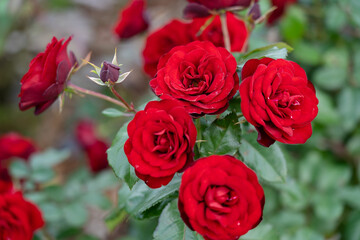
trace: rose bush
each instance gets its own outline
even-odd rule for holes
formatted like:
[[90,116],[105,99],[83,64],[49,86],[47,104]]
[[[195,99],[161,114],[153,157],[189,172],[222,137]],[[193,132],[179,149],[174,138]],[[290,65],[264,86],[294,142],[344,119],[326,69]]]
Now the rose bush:
[[177,101],[171,100],[163,100],[159,102],[153,101],[148,103],[143,111],[137,112],[134,118],[129,124],[127,129],[129,137],[124,146],[124,150],[129,162],[135,169],[136,175],[146,183],[150,188],[158,188],[169,183],[173,177],[175,173],[184,170],[193,160],[193,148],[195,144],[197,133],[195,126],[191,118],[186,111]]
[[200,234],[207,240],[237,240],[239,237],[258,225],[262,219],[262,213],[265,201],[264,192],[258,181],[256,174],[244,164],[240,161],[231,156],[226,155],[222,156],[214,155],[213,156],[202,158],[196,161],[194,165],[187,169],[183,174],[179,192],[178,206],[182,218],[189,228],[196,231]]
[[187,112],[194,117],[198,117],[207,114],[219,114],[225,111],[229,105],[229,101],[234,95],[238,89],[239,79],[236,71],[237,67],[235,58],[225,49],[220,47],[216,47],[210,42],[200,42],[196,41],[184,46],[179,46],[174,48],[160,59],[157,75],[154,79],[150,81],[150,85],[156,95],[163,99],[175,99],[180,100]]
[[148,19],[145,12],[145,0],[131,0],[125,8],[121,11],[119,15],[119,19],[114,28],[115,34],[121,39],[127,39],[132,37],[146,30],[149,26]]
[[312,133],[311,121],[315,118],[318,112],[317,106],[318,102],[313,85],[307,78],[305,71],[296,63],[291,61],[281,59],[277,60],[269,58],[264,58],[259,60],[255,59],[247,61],[242,70],[242,81],[240,85],[241,107],[244,116],[251,124],[255,126],[258,132],[258,142],[262,145],[267,147],[277,141],[289,144],[298,144],[305,143]]
[[31,240],[33,236],[34,231],[40,228],[44,225],[44,221],[41,213],[39,209],[33,204],[24,199],[21,192],[12,192],[12,190],[0,193],[0,239],[19,240]]
[[52,103],[56,101],[58,97],[65,89],[67,77],[72,67],[76,61],[74,56],[67,53],[67,46],[71,39],[71,37],[69,38],[63,43],[64,38],[58,41],[54,36],[52,40],[47,46],[45,52],[38,54],[30,63],[29,71],[25,74],[21,80],[21,91],[19,95],[20,99],[19,108],[23,111],[33,107],[35,107],[35,113],[36,115],[41,113],[51,106]]

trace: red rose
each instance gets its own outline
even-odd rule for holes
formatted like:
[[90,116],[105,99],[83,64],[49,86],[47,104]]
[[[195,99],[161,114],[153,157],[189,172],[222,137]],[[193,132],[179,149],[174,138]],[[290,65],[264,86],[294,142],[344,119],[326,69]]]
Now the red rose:
[[290,5],[298,1],[296,0],[271,0],[273,6],[277,8],[272,12],[267,20],[267,23],[270,25],[277,21],[278,19],[282,17],[282,16],[285,12],[286,8]]
[[114,31],[120,39],[125,39],[130,38],[141,32],[145,31],[149,26],[147,17],[145,13],[145,0],[131,0],[128,4],[120,13],[118,22],[116,24]]
[[189,24],[176,20],[172,20],[172,21],[160,29],[154,32],[148,36],[145,45],[143,52],[144,67],[144,71],[152,77],[156,74],[158,62],[161,56],[170,51],[173,47],[189,43],[196,39],[193,35],[189,30]]
[[207,240],[235,240],[257,226],[262,219],[262,213],[265,201],[264,192],[258,181],[256,174],[249,168],[245,164],[231,156],[219,156],[215,155],[197,160],[194,165],[187,169],[183,174],[179,192],[178,207],[183,220],[189,228],[196,231],[200,234]]
[[34,231],[42,227],[44,223],[40,210],[33,204],[24,199],[21,192],[9,192],[0,194],[0,239],[23,240],[31,240],[33,236]]
[[[240,52],[244,50],[247,45],[248,35],[248,31],[246,25],[244,21],[238,18],[231,12],[226,13],[227,20],[227,24],[230,38],[231,48],[231,52]],[[208,41],[212,42],[215,46],[220,47],[224,47],[224,40],[220,17],[216,15],[215,17],[209,26],[206,27],[196,39],[202,41]],[[191,28],[195,37],[199,31],[200,32],[201,27],[212,17],[208,18],[198,18],[194,19],[191,25]]]
[[35,114],[39,114],[46,110],[58,97],[58,95],[62,93],[66,84],[66,80],[71,69],[75,62],[73,55],[69,56],[67,53],[67,46],[71,38],[63,43],[63,38],[59,42],[54,36],[52,40],[47,46],[45,52],[39,54],[31,61],[29,71],[25,74],[21,80],[21,91],[19,95],[20,99],[19,108],[23,111],[33,107],[35,107]]
[[313,85],[307,78],[305,71],[299,65],[294,62],[281,59],[277,60],[269,58],[264,58],[260,60],[254,59],[248,61],[244,66],[242,72],[242,81],[240,85],[241,107],[244,116],[248,122],[255,126],[258,132],[258,142],[262,145],[267,147],[274,143],[276,140],[284,143],[293,144],[305,143],[312,133],[311,121],[315,118],[318,112],[317,106],[318,102]]
[[83,120],[78,123],[76,130],[76,136],[78,141],[82,148],[85,152],[87,156],[88,164],[90,168],[93,173],[97,173],[109,167],[107,159],[107,154],[106,152],[110,145],[104,140],[99,138],[96,134],[96,128],[93,122],[88,120]]
[[193,160],[193,148],[195,144],[197,133],[196,129],[191,117],[187,113],[185,109],[176,101],[170,100],[163,100],[158,102],[154,101],[148,103],[143,111],[137,112],[134,118],[129,124],[127,129],[129,137],[124,146],[124,150],[129,162],[135,169],[136,175],[146,183],[150,188],[158,188],[169,183],[173,177],[175,173],[181,171],[189,165]]
[[219,114],[226,110],[229,104],[229,100],[234,96],[239,86],[239,79],[237,73],[237,64],[235,59],[226,49],[219,47],[215,47],[211,42],[200,42],[196,41],[184,46],[179,46],[174,48],[159,60],[157,76],[150,81],[150,85],[156,95],[163,99],[176,99],[181,101],[187,112],[194,117],[198,117],[207,114]]
[[[1,175],[0,176],[0,194],[2,194],[8,192],[12,190],[13,186],[12,182],[10,181],[5,180],[5,181],[1,179]],[[1,170],[0,171],[0,175],[1,173],[2,174]]]
[[0,180],[11,181],[11,178],[8,172],[7,167],[9,163],[7,160],[9,160],[12,158],[20,158],[26,160],[30,157],[30,155],[37,151],[37,149],[33,142],[29,139],[22,136],[16,133],[8,133],[0,136]]

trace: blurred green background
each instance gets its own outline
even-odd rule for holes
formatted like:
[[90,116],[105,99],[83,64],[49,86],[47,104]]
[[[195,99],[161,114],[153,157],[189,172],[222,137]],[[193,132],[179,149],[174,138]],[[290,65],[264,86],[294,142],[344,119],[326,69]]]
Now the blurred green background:
[[[287,9],[286,15],[276,24],[270,27],[263,24],[256,27],[249,42],[250,50],[276,42],[283,41],[295,48],[288,59],[298,62],[306,71],[309,79],[314,83],[319,101],[319,113],[313,124],[313,135],[306,144],[295,146],[281,145],[285,150],[289,173],[286,184],[272,185],[265,185],[266,199],[264,219],[257,230],[265,234],[262,239],[301,240],[360,240],[360,42],[360,0],[300,0],[296,4]],[[118,48],[120,62],[124,64],[123,70],[134,70],[119,90],[124,97],[136,104],[140,104],[149,97],[148,79],[142,71],[141,53],[146,35],[119,43],[112,33],[112,28],[118,17],[118,11],[127,1],[120,0],[0,0],[0,134],[15,131],[32,138],[44,149],[50,146],[72,148],[74,124],[81,118],[90,117],[98,123],[101,134],[112,140],[124,120],[108,118],[100,114],[103,109],[113,106],[95,99],[75,97],[66,100],[63,112],[59,115],[58,106],[54,106],[39,117],[33,115],[32,111],[20,112],[17,106],[20,87],[19,82],[28,69],[29,62],[37,53],[43,51],[52,36],[63,37],[74,36],[69,48],[74,51],[78,58],[84,57],[89,51],[93,52],[92,62],[99,65],[103,60],[111,60],[115,48]],[[151,22],[151,30],[155,29],[174,17],[181,18],[185,0],[148,0],[148,6]],[[131,227],[122,231],[129,236],[125,239],[150,239],[156,223],[156,219],[148,222],[130,222]],[[99,91],[104,91],[84,78],[91,68],[86,68],[72,79],[76,84]],[[262,11],[268,9],[270,5],[267,0],[260,0]]]

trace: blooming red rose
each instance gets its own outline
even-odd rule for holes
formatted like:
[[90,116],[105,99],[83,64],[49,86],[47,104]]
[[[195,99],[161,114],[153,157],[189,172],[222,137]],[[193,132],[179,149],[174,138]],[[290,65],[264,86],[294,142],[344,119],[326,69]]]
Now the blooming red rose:
[[158,62],[161,56],[170,51],[173,47],[189,43],[195,39],[194,35],[189,30],[189,24],[176,20],[172,20],[172,21],[160,29],[154,32],[147,37],[144,50],[143,49],[144,71],[152,77],[156,74]]
[[159,60],[157,76],[150,81],[150,85],[156,95],[163,99],[176,99],[181,101],[187,112],[194,117],[198,117],[207,114],[219,114],[226,110],[229,104],[229,100],[234,96],[239,86],[239,79],[237,73],[237,64],[235,59],[226,49],[219,47],[215,47],[211,42],[200,42],[196,41],[184,46],[179,46],[174,48]]
[[286,8],[290,5],[298,1],[296,0],[271,0],[273,6],[277,8],[272,12],[267,20],[267,23],[270,25],[277,21],[278,19],[282,17],[282,16],[285,12]]
[[67,78],[70,71],[75,62],[73,55],[69,56],[67,52],[67,46],[71,38],[70,38],[63,43],[63,38],[59,42],[54,36],[52,40],[47,46],[45,52],[38,54],[30,63],[29,71],[25,74],[21,80],[21,91],[19,95],[20,99],[19,108],[23,111],[33,107],[35,107],[35,114],[39,114],[46,110],[57,98],[63,91],[65,87]]
[[[1,194],[11,191],[13,187],[13,185],[11,181],[5,181],[1,179],[1,175],[0,176],[0,194]],[[0,175],[1,173],[2,175],[1,171],[0,169]]]
[[89,120],[83,120],[78,123],[76,130],[76,136],[78,141],[82,148],[85,152],[87,156],[88,164],[92,172],[96,173],[101,171],[109,167],[107,159],[107,154],[106,152],[110,145],[104,140],[98,137],[96,133],[96,128],[93,122]]
[[31,154],[37,151],[37,149],[33,142],[29,139],[22,136],[16,133],[8,133],[0,136],[0,180],[7,181],[12,181],[8,171],[8,166],[10,158],[19,158],[27,161]]
[[14,192],[10,191],[5,193],[0,194],[0,239],[13,240],[31,240],[33,236],[34,231],[42,227],[44,223],[40,210],[33,204],[24,199],[21,192]]
[[[226,15],[227,23],[229,34],[231,46],[231,52],[240,52],[245,49],[247,45],[248,35],[248,31],[246,25],[244,21],[238,18],[232,12],[227,12]],[[212,22],[202,31],[200,35],[197,36],[196,39],[202,41],[208,41],[212,42],[215,46],[220,47],[224,47],[224,40],[220,17],[219,16],[215,16]],[[202,27],[211,17],[209,18],[198,18],[194,19],[190,26],[192,31],[195,37],[199,32]]]
[[115,34],[121,39],[125,39],[130,38],[141,32],[145,31],[149,26],[147,17],[145,13],[145,0],[131,0],[125,8],[120,12],[119,19],[114,29]]
[[197,133],[196,129],[191,117],[187,113],[185,109],[176,101],[170,100],[163,100],[158,102],[154,101],[148,103],[143,111],[137,112],[134,118],[129,124],[127,129],[129,137],[125,144],[124,150],[129,162],[135,169],[136,175],[146,183],[150,188],[158,188],[169,183],[173,177],[175,173],[181,171],[189,165],[193,160],[193,148],[195,144]]
[[196,231],[200,234],[207,240],[235,240],[257,226],[262,219],[262,213],[265,201],[264,192],[258,181],[256,174],[249,168],[245,164],[231,156],[222,156],[215,155],[202,158],[196,161],[194,165],[187,169],[183,174],[179,192],[178,207],[183,220],[189,228]]
[[312,133],[311,121],[315,118],[318,112],[317,106],[318,102],[313,85],[308,79],[305,72],[297,63],[281,59],[277,60],[269,58],[264,58],[259,60],[255,59],[249,60],[244,66],[242,72],[242,81],[240,85],[241,107],[244,116],[248,122],[255,126],[258,132],[258,142],[262,145],[268,147],[276,141],[291,144],[298,144],[305,143]]

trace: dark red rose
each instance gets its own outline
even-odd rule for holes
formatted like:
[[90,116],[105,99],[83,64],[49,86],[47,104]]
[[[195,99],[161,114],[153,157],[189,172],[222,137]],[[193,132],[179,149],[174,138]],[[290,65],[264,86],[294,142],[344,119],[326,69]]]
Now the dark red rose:
[[195,144],[197,133],[196,129],[191,117],[187,113],[185,109],[176,101],[170,100],[163,100],[158,102],[154,101],[148,103],[143,111],[137,112],[134,118],[129,124],[127,129],[129,137],[124,146],[124,150],[129,162],[135,169],[136,175],[146,183],[150,188],[158,188],[169,183],[173,177],[175,173],[184,170],[193,160],[193,148]]
[[267,20],[267,23],[270,25],[277,21],[278,19],[282,17],[282,16],[285,12],[287,7],[292,4],[297,2],[297,0],[271,0],[273,6],[277,8],[272,12]]
[[144,31],[148,28],[149,24],[148,23],[148,19],[145,13],[145,0],[131,0],[125,8],[120,12],[119,19],[114,29],[115,34],[121,39],[125,39],[130,38]]
[[110,145],[104,140],[98,137],[96,133],[96,129],[95,125],[92,121],[88,120],[83,120],[78,123],[76,130],[76,137],[80,145],[87,155],[88,165],[93,173],[97,173],[109,167],[107,159],[107,154],[106,152]]
[[[212,42],[215,46],[220,47],[224,47],[224,40],[220,17],[216,15],[211,24],[204,29],[199,36],[197,36],[201,28],[210,18],[195,18],[191,24],[191,29],[195,37],[196,34],[196,39],[202,41],[208,41]],[[247,46],[248,35],[248,31],[246,25],[244,21],[238,18],[231,12],[227,12],[226,14],[231,46],[231,52],[240,52],[244,50]]]
[[179,46],[174,48],[159,60],[157,76],[150,81],[150,85],[156,95],[163,99],[175,99],[180,100],[187,112],[194,117],[198,117],[207,114],[219,114],[225,111],[229,105],[229,101],[234,95],[238,89],[239,85],[239,79],[237,73],[237,64],[235,58],[225,49],[220,47],[216,47],[210,42],[200,42],[196,41],[184,46]]
[[189,43],[195,39],[195,37],[189,29],[189,24],[176,20],[172,20],[172,21],[160,29],[154,32],[148,36],[145,45],[143,52],[144,67],[144,71],[152,77],[156,74],[158,62],[161,56],[170,51],[173,47]]
[[[1,175],[0,176],[0,195],[5,193],[11,191],[13,187],[13,185],[11,181],[7,181],[7,180],[5,181],[1,179]],[[2,175],[1,171],[0,169],[0,175],[1,173]]]
[[19,108],[23,111],[33,107],[35,107],[35,114],[39,114],[46,110],[58,97],[64,90],[69,72],[76,61],[72,54],[70,57],[67,52],[67,46],[71,38],[70,38],[63,43],[63,38],[59,42],[54,36],[52,40],[47,46],[45,52],[38,54],[30,63],[29,71],[25,74],[21,80],[21,91],[19,95],[20,99]]
[[22,136],[16,133],[8,133],[0,136],[0,180],[7,181],[11,181],[11,178],[9,174],[7,169],[10,162],[8,161],[12,158],[19,158],[27,161],[31,154],[37,151],[37,149],[33,142],[29,139]]
[[13,240],[31,240],[35,231],[40,228],[44,225],[44,221],[41,213],[39,209],[33,204],[24,199],[21,192],[10,192],[12,191],[0,194],[0,239]]
[[110,81],[110,82],[114,83],[118,80],[120,73],[120,67],[109,62],[105,61],[103,62],[103,66],[101,69],[100,74],[100,78],[102,82],[106,83]]
[[291,61],[281,59],[277,60],[269,58],[264,58],[259,60],[255,59],[249,60],[244,66],[242,72],[242,81],[240,85],[241,107],[244,116],[248,122],[255,126],[258,132],[258,142],[262,145],[268,147],[276,141],[289,144],[300,144],[305,143],[312,133],[311,121],[315,118],[318,112],[317,106],[318,102],[313,85],[307,78],[305,71],[296,63]]
[[256,174],[249,168],[245,164],[231,156],[220,156],[215,155],[202,158],[196,161],[194,165],[187,169],[183,174],[179,192],[178,207],[183,220],[189,228],[196,231],[200,234],[207,240],[235,240],[257,226],[262,221],[262,213],[265,201],[264,192],[258,181]]

